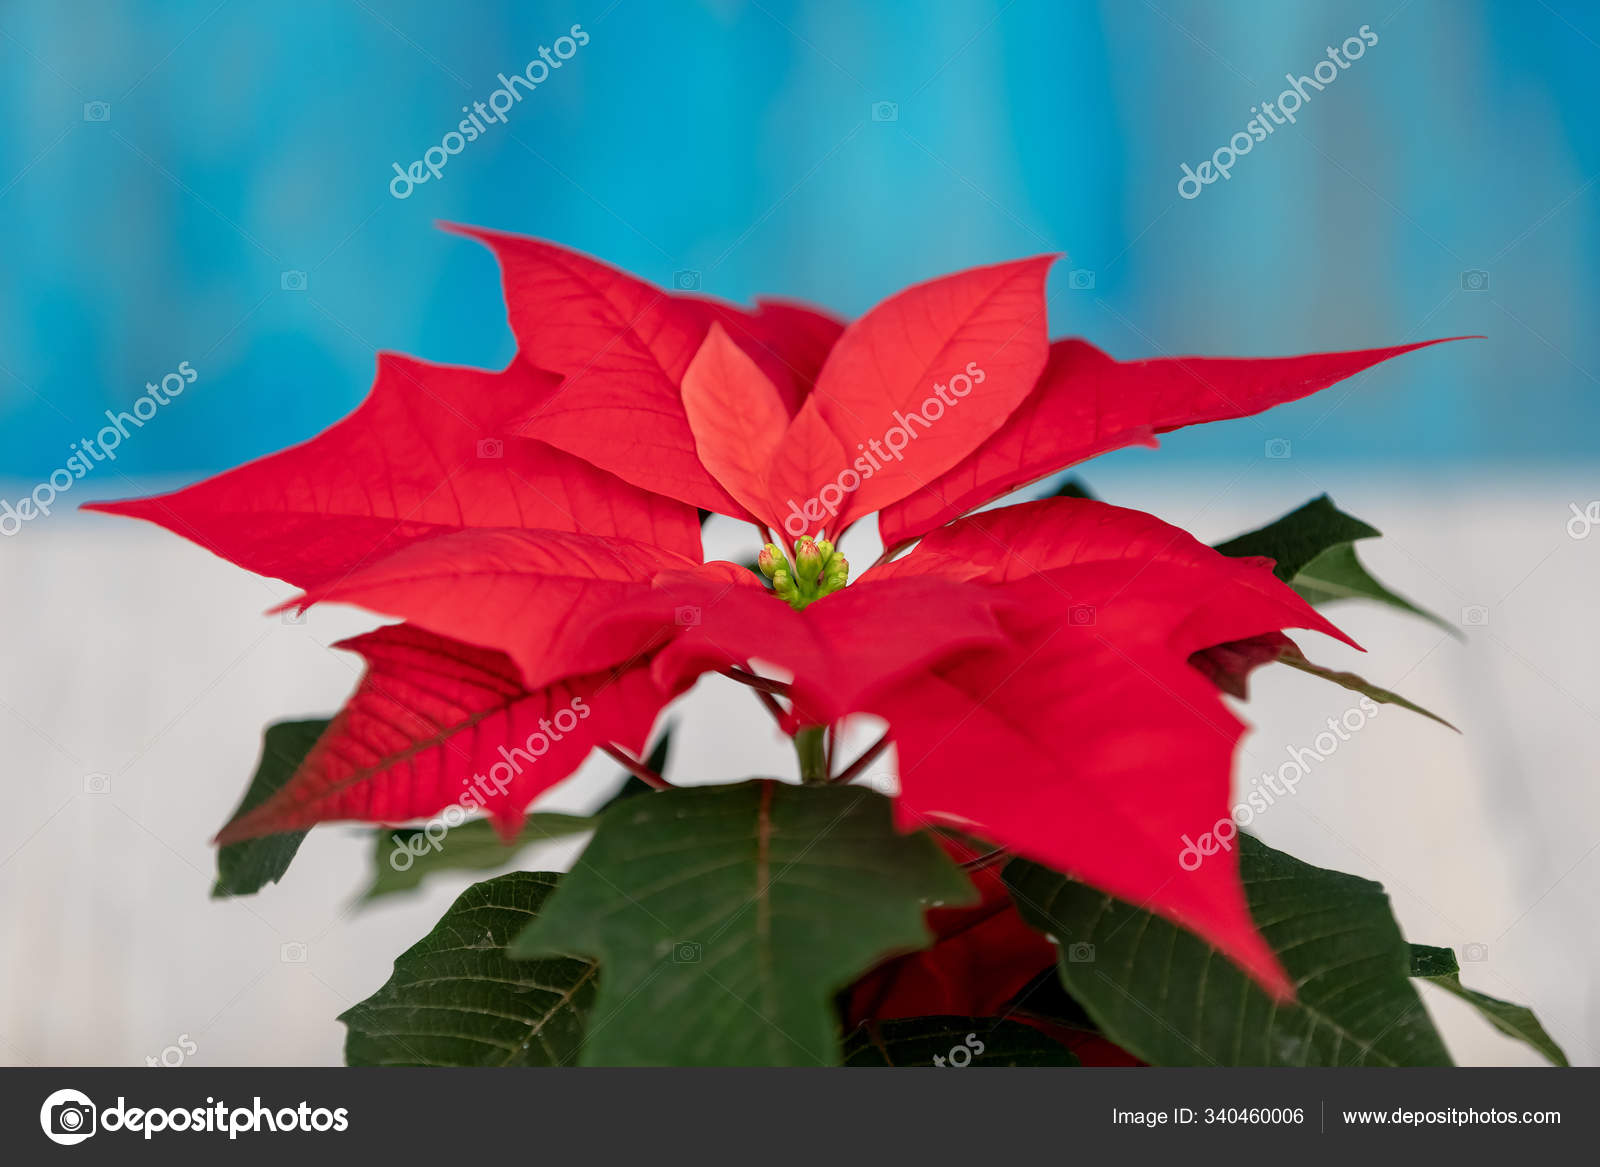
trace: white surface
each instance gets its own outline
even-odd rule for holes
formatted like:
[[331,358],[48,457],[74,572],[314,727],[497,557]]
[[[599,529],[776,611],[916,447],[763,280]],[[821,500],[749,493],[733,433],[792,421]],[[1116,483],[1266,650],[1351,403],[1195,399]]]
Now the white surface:
[[[357,661],[324,645],[374,622],[347,610],[314,611],[302,626],[259,615],[288,589],[247,575],[155,527],[63,514],[0,542],[8,669],[0,683],[0,739],[6,812],[0,820],[0,1062],[14,1064],[140,1064],[188,1036],[192,1064],[338,1064],[344,1033],[334,1016],[380,986],[396,954],[421,936],[470,878],[355,911],[369,845],[355,830],[333,825],[311,833],[284,882],[251,899],[209,900],[214,864],[208,841],[243,791],[266,722],[332,711],[357,679]],[[1351,470],[1309,478],[1302,467],[1260,462],[1242,474],[1211,478],[1095,470],[1094,487],[1116,502],[1154,511],[1211,541],[1241,532],[1329,487],[1340,504],[1386,530],[1363,557],[1390,586],[1453,619],[1469,604],[1488,607],[1490,620],[1464,644],[1421,622],[1366,605],[1333,608],[1334,618],[1371,650],[1365,658],[1316,636],[1302,638],[1315,659],[1359,670],[1462,725],[1463,737],[1389,707],[1254,824],[1266,840],[1307,860],[1384,881],[1410,939],[1455,947],[1485,945],[1489,959],[1463,966],[1467,984],[1535,1007],[1576,1064],[1600,1063],[1597,991],[1600,805],[1592,748],[1600,712],[1600,616],[1593,605],[1600,532],[1581,542],[1567,536],[1568,504],[1600,495],[1594,478],[1530,484],[1483,473],[1457,486],[1384,481]],[[711,780],[792,771],[791,754],[745,693],[714,679],[685,701],[673,773]],[[1256,675],[1242,775],[1258,773],[1354,704],[1342,690],[1280,667]],[[1454,1000],[1429,990],[1428,1003],[1461,1063],[1535,1062]],[[576,808],[615,772],[603,760],[549,805]],[[284,963],[283,945],[306,944],[307,960]],[[109,792],[87,792],[87,775],[109,774]]]

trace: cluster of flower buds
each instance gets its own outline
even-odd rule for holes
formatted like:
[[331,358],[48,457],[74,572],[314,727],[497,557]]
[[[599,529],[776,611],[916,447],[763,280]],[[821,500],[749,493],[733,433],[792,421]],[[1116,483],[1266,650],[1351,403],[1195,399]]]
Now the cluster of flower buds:
[[795,542],[792,561],[779,545],[768,543],[760,553],[757,561],[760,572],[772,582],[774,593],[797,610],[846,586],[848,579],[849,565],[847,559],[838,553],[831,541],[804,536]]

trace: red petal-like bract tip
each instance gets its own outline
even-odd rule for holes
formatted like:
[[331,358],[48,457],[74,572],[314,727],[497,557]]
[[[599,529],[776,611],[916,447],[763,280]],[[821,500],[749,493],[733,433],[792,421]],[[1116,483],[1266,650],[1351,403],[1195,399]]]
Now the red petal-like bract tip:
[[697,455],[708,471],[749,513],[772,526],[774,512],[767,495],[767,477],[789,423],[789,415],[773,384],[717,323],[712,325],[702,346],[684,374],[682,385],[683,405],[694,436]]
[[226,825],[216,839],[223,845],[334,820],[398,823],[433,815],[453,805],[488,811],[503,835],[515,832],[529,803],[575,771],[594,746],[613,743],[640,752],[655,718],[669,697],[652,682],[647,668],[573,678],[536,691],[525,689],[510,661],[501,654],[459,644],[406,625],[394,625],[341,643],[364,657],[368,667],[356,691],[288,783],[262,805]]
[[145,519],[179,534],[248,570],[310,589],[326,585],[421,538],[482,527],[528,527],[622,537],[650,543],[697,560],[701,554],[697,517],[690,506],[642,491],[572,456],[510,432],[510,425],[553,392],[557,378],[519,361],[499,372],[430,364],[394,354],[381,354],[372,392],[354,412],[311,440],[170,494],[141,499],[88,504],[87,509]]
[[843,327],[818,311],[785,304],[749,310],[701,295],[673,294],[589,256],[539,240],[446,223],[446,229],[481,241],[499,260],[510,323],[521,351],[530,361],[564,375],[564,383],[527,420],[523,432],[584,459],[637,486],[709,510],[744,519],[749,514],[700,462],[679,391],[683,377],[713,322],[720,324],[777,390],[787,414],[802,407],[832,329]]
[[847,327],[835,343],[795,424],[814,410],[839,443],[842,460],[807,479],[790,474],[772,481],[775,499],[818,500],[829,512],[828,530],[836,534],[855,519],[903,497],[959,462],[995,431],[1028,394],[1046,363],[1047,339],[1044,280],[1054,256],[1045,256],[964,271],[918,284],[892,296]]
[[1154,444],[1154,435],[1195,424],[1246,416],[1317,392],[1389,359],[1446,340],[1434,340],[1383,348],[1275,358],[1183,357],[1121,362],[1082,340],[1068,339],[1051,344],[1048,364],[1033,391],[993,436],[952,469],[883,511],[879,521],[884,546],[895,547],[1015,489],[1107,451],[1134,444]]
[[536,689],[568,676],[614,666],[641,652],[673,628],[670,616],[639,642],[612,645],[617,655],[598,658],[591,649],[591,629],[664,570],[698,567],[695,561],[646,543],[556,531],[500,528],[460,531],[423,539],[304,596],[302,603],[341,602],[402,619],[445,637],[504,652],[515,663],[526,686]]

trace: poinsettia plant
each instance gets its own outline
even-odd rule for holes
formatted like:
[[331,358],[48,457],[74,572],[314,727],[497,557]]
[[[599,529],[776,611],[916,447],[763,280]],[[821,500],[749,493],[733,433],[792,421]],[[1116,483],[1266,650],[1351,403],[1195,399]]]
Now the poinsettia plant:
[[[440,872],[505,869],[532,842],[589,835],[570,871],[508,873],[471,886],[370,999],[347,1011],[349,1062],[420,1064],[1443,1064],[1449,1058],[1413,983],[1423,977],[1475,1003],[1495,1026],[1562,1060],[1531,1012],[1462,987],[1451,952],[1406,943],[1378,884],[1300,863],[1238,830],[1250,807],[1229,794],[1242,723],[1229,706],[1258,666],[1279,661],[1360,693],[1362,711],[1408,702],[1354,675],[1313,664],[1289,629],[1353,643],[1317,606],[1357,596],[1420,612],[1365,571],[1352,545],[1378,532],[1322,499],[1216,549],[1154,516],[1093,499],[1074,482],[1043,498],[981,509],[1100,453],[1306,396],[1424,344],[1270,359],[1117,360],[1084,341],[1048,339],[1045,256],[972,269],[904,289],[851,323],[792,301],[759,301],[755,309],[664,290],[584,255],[535,239],[462,228],[497,255],[518,354],[502,371],[443,366],[383,353],[370,396],[355,412],[308,442],[171,494],[95,507],[156,522],[242,567],[301,589],[291,606],[348,603],[395,621],[340,645],[365,659],[365,674],[337,716],[270,726],[257,775],[220,835],[218,895],[250,894],[283,875],[306,829],[338,819],[378,824],[374,896],[405,890]],[[669,771],[664,711],[710,673],[738,683],[795,743],[797,775],[709,785]],[[628,784],[590,818],[528,812],[598,750],[620,762]],[[736,521],[749,538],[743,561],[704,561],[701,526],[712,514]],[[877,743],[847,759],[842,735],[867,719],[885,727]],[[871,545],[873,514],[883,553],[863,571],[843,551]],[[892,787],[863,781],[892,756]]]

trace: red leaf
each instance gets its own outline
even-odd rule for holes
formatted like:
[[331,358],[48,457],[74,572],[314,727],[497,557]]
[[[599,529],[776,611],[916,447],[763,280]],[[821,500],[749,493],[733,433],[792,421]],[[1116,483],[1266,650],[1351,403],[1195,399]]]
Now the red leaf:
[[905,825],[954,825],[1186,925],[1216,945],[1272,991],[1287,992],[1287,981],[1250,920],[1232,853],[1191,873],[1179,861],[1184,836],[1203,833],[1228,816],[1232,756],[1243,726],[1226,710],[1214,685],[1187,663],[1192,653],[1224,643],[1300,626],[1341,635],[1258,560],[1228,558],[1151,516],[1088,500],[1062,498],[984,512],[932,534],[909,555],[864,578],[906,582],[924,575],[952,575],[972,586],[995,585],[1012,604],[997,611],[1014,642],[1011,651],[977,650],[876,694],[867,706],[888,721],[899,752],[901,788],[896,810]]
[[[1053,257],[1042,257],[965,271],[920,284],[894,295],[848,327],[834,346],[796,423],[814,410],[838,440],[846,458],[821,477],[773,479],[772,495],[779,504],[817,499],[828,512],[827,529],[837,534],[855,518],[896,501],[956,464],[996,430],[1027,395],[1044,367],[1047,349],[1043,281]],[[847,491],[851,474],[860,486]]]
[[247,569],[312,589],[421,537],[467,528],[522,526],[620,536],[657,544],[698,560],[700,554],[697,518],[687,505],[647,494],[563,452],[511,434],[509,426],[552,390],[554,377],[518,362],[501,372],[435,365],[382,353],[373,390],[358,409],[314,439],[173,493],[144,499],[89,504],[87,509],[148,519]]
[[776,389],[752,360],[730,338],[720,325],[713,323],[704,343],[683,376],[682,397],[701,463],[745,510],[770,525],[773,512],[767,494],[767,475],[790,419]]
[[763,344],[779,357],[792,373],[798,393],[790,410],[792,416],[812,390],[829,353],[845,329],[846,323],[820,309],[796,302],[769,298],[758,298],[756,316],[759,331],[764,335]]
[[700,306],[707,321],[720,324],[774,385],[784,406],[785,418],[793,416],[811,390],[829,350],[845,328],[843,323],[819,310],[801,304],[761,299],[755,312],[708,297],[678,295],[679,299]]
[[[1272,574],[1269,560],[1223,556],[1181,529],[1145,513],[1086,499],[1051,498],[984,511],[928,534],[910,554],[872,570],[861,581],[907,579],[931,574],[966,581],[1013,583],[1042,579],[1051,585],[1050,600],[1070,619],[1098,627],[1104,634],[1140,636],[1159,627],[1174,651],[1184,656],[1233,640],[1291,627],[1312,629],[1360,647]],[[1165,591],[1151,585],[1174,574],[1184,582]]]
[[1192,838],[1227,817],[1232,756],[1243,727],[1223,706],[1215,688],[1157,643],[1114,643],[1088,628],[1040,620],[1017,628],[1018,644],[1034,647],[1021,658],[1004,652],[979,652],[878,694],[871,709],[888,720],[897,746],[901,790],[895,810],[905,830],[938,824],[958,827],[1178,922],[1206,938],[1272,992],[1288,995],[1290,984],[1250,918],[1233,853],[1219,853],[1191,872],[1179,860],[1185,834]]
[[1082,340],[1068,339],[1050,345],[1049,363],[1032,394],[991,438],[958,465],[884,511],[879,522],[884,546],[895,547],[1017,488],[1106,451],[1134,444],[1155,445],[1155,435],[1193,424],[1245,416],[1310,395],[1388,359],[1441,341],[1355,351],[1260,359],[1186,357],[1120,362]]
[[432,815],[454,804],[488,810],[504,836],[514,834],[529,803],[575,771],[595,745],[614,743],[638,753],[668,696],[655,686],[645,669],[585,676],[531,692],[522,686],[510,661],[501,654],[451,642],[416,628],[397,624],[336,645],[361,653],[368,667],[353,696],[287,784],[263,805],[227,824],[216,839],[222,845],[338,819],[396,823]]
[[486,528],[428,537],[304,596],[297,604],[343,602],[406,620],[439,635],[504,652],[515,662],[527,687],[538,688],[564,677],[616,664],[645,647],[641,642],[614,659],[598,660],[582,651],[593,624],[646,586],[662,569],[696,567],[695,562],[648,544],[553,531]]
[[796,611],[774,596],[750,574],[739,569],[742,580],[704,573],[694,576],[675,574],[658,581],[662,595],[657,623],[666,618],[666,607],[692,605],[693,616],[656,658],[653,674],[664,689],[680,690],[702,673],[757,661],[793,674],[794,720],[801,725],[824,725],[865,707],[868,695],[975,645],[995,645],[1005,642],[993,610],[1005,600],[991,590],[933,578],[853,586]]

